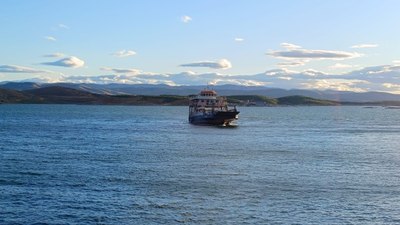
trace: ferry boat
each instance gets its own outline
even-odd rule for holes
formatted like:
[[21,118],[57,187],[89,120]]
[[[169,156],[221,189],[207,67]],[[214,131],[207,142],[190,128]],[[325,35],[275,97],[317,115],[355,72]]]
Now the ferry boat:
[[232,121],[237,120],[238,118],[239,110],[238,112],[235,105],[233,108],[228,107],[228,105],[226,97],[218,96],[216,91],[207,89],[203,89],[198,95],[189,95],[189,122],[193,124],[204,125],[230,125]]

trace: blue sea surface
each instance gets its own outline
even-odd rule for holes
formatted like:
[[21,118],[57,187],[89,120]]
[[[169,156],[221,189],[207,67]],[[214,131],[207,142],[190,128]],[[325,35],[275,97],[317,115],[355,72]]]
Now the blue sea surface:
[[240,118],[235,127],[218,127],[189,125],[187,121],[188,107],[47,105],[12,105],[2,104],[0,108],[0,224],[349,224],[400,224],[400,111],[396,109],[352,107],[259,107],[240,108]]

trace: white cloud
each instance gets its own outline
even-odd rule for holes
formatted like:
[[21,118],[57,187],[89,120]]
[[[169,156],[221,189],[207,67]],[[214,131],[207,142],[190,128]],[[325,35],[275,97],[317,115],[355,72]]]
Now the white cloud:
[[208,83],[212,85],[220,85],[229,84],[247,86],[265,86],[269,84],[269,82],[263,82],[251,80],[230,79],[229,79],[215,79],[208,82]]
[[383,83],[382,86],[383,86],[390,89],[400,89],[400,84],[387,83]]
[[190,71],[191,70],[187,71],[186,71],[181,74],[192,75],[196,75],[196,72]]
[[368,81],[372,84],[376,84],[371,88],[375,88],[377,91],[378,86],[384,83],[400,83],[400,65],[379,65],[381,66],[377,66],[367,67],[357,70],[352,71],[348,73],[340,75],[340,77],[343,77],[349,79],[358,79]]
[[353,48],[357,48],[355,49],[366,48],[374,48],[379,46],[376,44],[357,44],[359,45],[354,45],[350,47]]
[[394,65],[400,65],[400,60],[394,60],[392,61]]
[[56,58],[60,58],[65,56],[65,54],[61,53],[51,53],[53,54],[49,54],[43,55],[43,57]]
[[[294,89],[312,89],[348,91],[385,91],[395,93],[400,93],[400,66],[392,65],[382,65],[378,66],[368,67],[342,74],[332,74],[310,69],[299,71],[290,70],[285,68],[269,70],[265,72],[256,74],[236,75],[216,73],[195,73],[190,71],[178,73],[153,73],[127,68],[103,68],[104,71],[110,72],[109,75],[93,76],[94,77],[82,76],[62,77],[57,82],[72,82],[99,83],[103,84],[110,83],[141,84],[158,84],[181,85],[195,85],[211,83],[220,84],[231,84],[256,86],[260,85],[277,88]],[[6,69],[2,68],[1,73]]]
[[228,69],[232,67],[231,62],[226,59],[222,59],[216,62],[214,61],[206,61],[191,63],[179,65],[182,67],[206,67],[216,69]]
[[331,66],[328,67],[331,69],[346,69],[354,67],[353,65],[338,63],[335,64]]
[[118,51],[114,53],[111,54],[117,57],[127,57],[131,56],[136,55],[136,52],[131,50],[122,50]]
[[294,67],[301,66],[305,65],[305,61],[289,61],[287,62],[283,62],[277,63],[278,66],[283,67]]
[[303,87],[309,89],[331,90],[341,91],[345,91],[364,92],[368,90],[360,87],[357,87],[358,84],[368,84],[368,82],[363,80],[356,80],[336,79],[318,79],[320,80],[310,81],[306,83],[302,83]]
[[233,39],[235,40],[234,41],[238,42],[242,42],[245,40],[243,38],[237,37]]
[[361,56],[361,54],[353,52],[338,51],[322,50],[317,50],[297,49],[289,49],[285,51],[273,51],[266,54],[277,58],[290,59],[345,59],[359,57]]
[[188,22],[192,21],[192,18],[189,16],[185,15],[181,17],[181,21],[185,23],[190,23]]
[[294,44],[288,43],[281,43],[281,47],[286,48],[284,50],[271,51],[265,54],[273,57],[286,60],[286,62],[281,62],[276,65],[283,67],[289,66],[290,67],[303,66],[308,62],[312,60],[323,60],[321,59],[339,60],[348,59],[362,56],[362,54],[356,52],[352,52],[329,50],[321,50],[305,49],[300,46]]
[[67,25],[63,24],[59,23],[61,24],[58,24],[58,27],[61,28],[65,29],[69,29],[69,27]]
[[41,63],[44,65],[59,66],[63,67],[78,68],[83,66],[85,62],[82,60],[74,56],[69,56],[71,57],[68,57],[61,59],[57,61],[51,62],[47,62]]
[[315,77],[320,76],[324,76],[328,75],[324,73],[323,72],[312,69],[308,69],[300,73],[306,76],[310,76]]
[[298,72],[290,70],[289,70],[285,68],[281,68],[283,69],[276,69],[270,70],[265,72],[264,74],[268,76],[283,76],[295,74]]
[[32,68],[22,66],[12,65],[1,65],[0,68],[0,73],[48,73],[51,71],[40,70]]
[[278,77],[278,79],[284,80],[288,80],[289,81],[293,79],[292,77]]
[[382,86],[387,90],[384,90],[395,94],[400,94],[400,84],[394,83],[383,83]]
[[51,36],[45,36],[44,38],[50,41],[56,41],[56,38]]
[[298,49],[303,47],[294,44],[288,43],[281,43],[280,45],[282,46],[280,47],[284,47],[283,48],[291,50],[292,49]]
[[111,75],[89,76],[63,76],[56,80],[53,81],[55,82],[59,82],[82,83],[86,83],[109,84],[114,83],[131,84],[159,84],[176,85],[173,81],[165,79],[156,79],[153,77],[149,75],[150,76],[144,78],[136,76],[137,75],[121,75],[117,74],[119,75]]
[[367,75],[372,75],[377,76],[374,74],[381,74],[393,72],[400,72],[400,65],[380,65],[382,66],[378,66],[368,67],[364,68],[358,71],[353,71],[353,75],[356,72],[360,74]]
[[120,73],[125,74],[130,74],[135,75],[140,74],[141,71],[136,69],[125,69],[117,68],[113,68],[103,67],[105,68],[101,68],[101,70],[106,71],[112,71],[112,72],[120,74]]
[[[363,56],[362,54],[355,52],[351,52],[332,50],[322,50],[306,49],[298,45],[293,44],[289,43],[281,43],[280,46],[286,50],[272,50],[266,53],[266,54],[275,58],[282,59],[286,61],[277,63],[277,67],[278,66],[282,68],[287,67],[294,67],[303,66],[307,63],[314,60],[341,60],[354,58]],[[340,64],[336,64],[336,66],[340,66]],[[332,70],[335,66],[331,67]]]

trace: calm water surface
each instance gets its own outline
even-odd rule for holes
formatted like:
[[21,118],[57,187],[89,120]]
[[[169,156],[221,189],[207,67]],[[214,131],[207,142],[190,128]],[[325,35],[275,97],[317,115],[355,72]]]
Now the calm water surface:
[[400,110],[379,108],[345,107],[306,107],[240,108],[241,112],[237,127],[230,128],[194,126],[187,123],[187,107],[91,106],[59,105],[0,105],[0,224],[400,224]]

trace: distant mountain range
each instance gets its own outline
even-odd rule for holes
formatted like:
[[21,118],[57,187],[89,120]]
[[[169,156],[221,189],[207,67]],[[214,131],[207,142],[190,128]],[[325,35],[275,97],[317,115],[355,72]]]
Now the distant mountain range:
[[[51,104],[86,104],[109,105],[188,105],[188,98],[184,95],[150,95],[104,94],[92,93],[85,90],[74,89],[69,87],[55,86],[49,86],[41,87],[36,84],[30,83],[21,83],[17,84],[7,84],[11,85],[15,88],[24,89],[26,90],[20,90],[10,89],[0,88],[0,103]],[[328,100],[319,99],[298,95],[273,98],[262,95],[231,95],[227,97],[229,104],[245,106],[267,106],[290,105],[306,105],[321,106],[344,105],[382,105],[384,106],[393,105],[400,106],[400,101],[360,102],[348,102]]]
[[[146,95],[150,96],[169,95],[175,95],[186,96],[190,94],[196,94],[207,86],[170,86],[163,84],[154,85],[148,84],[103,84],[81,83],[45,83],[23,82],[4,82],[0,84],[0,89],[23,91],[38,89],[48,87],[63,87],[70,88],[94,94],[109,95]],[[293,89],[289,90],[276,88],[271,88],[259,86],[222,85],[212,86],[210,87],[216,91],[221,95],[227,96],[236,95],[257,95],[266,96],[272,98],[278,98],[290,96],[302,96],[311,98],[342,102],[369,102],[392,101],[400,101],[400,95],[382,92],[364,92],[360,93],[356,92],[325,90],[313,90]]]

